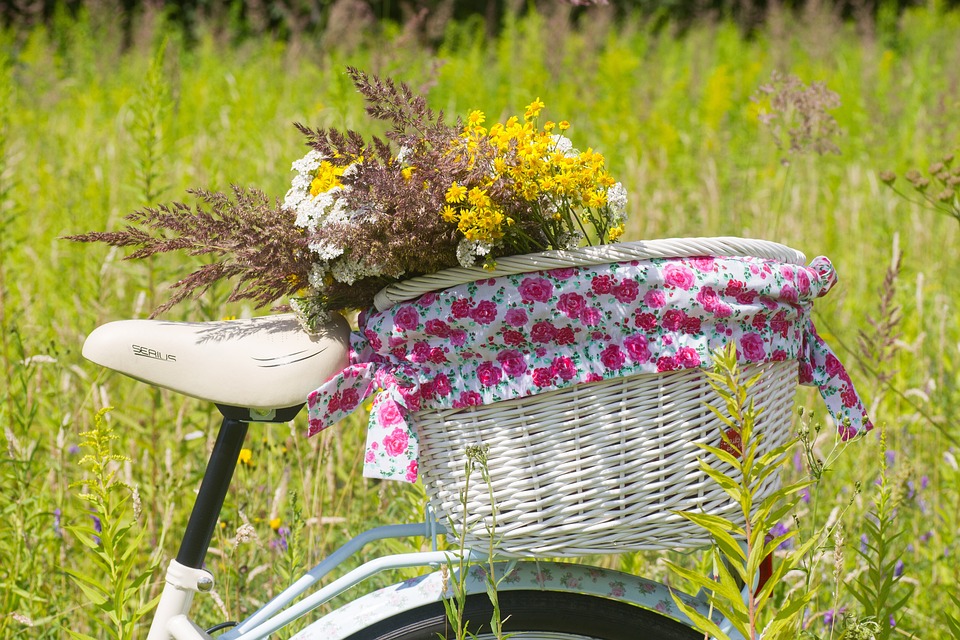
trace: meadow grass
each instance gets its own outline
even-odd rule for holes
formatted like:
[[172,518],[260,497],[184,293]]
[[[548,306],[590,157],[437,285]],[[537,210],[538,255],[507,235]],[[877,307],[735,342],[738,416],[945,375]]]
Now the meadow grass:
[[[895,618],[894,636],[944,638],[944,614],[960,617],[949,597],[960,573],[960,472],[956,463],[960,324],[955,319],[957,222],[894,197],[877,173],[925,166],[960,146],[960,14],[927,8],[868,25],[841,22],[824,10],[774,15],[749,39],[725,20],[657,30],[639,20],[590,20],[575,28],[549,14],[510,18],[495,39],[476,20],[450,24],[435,51],[420,45],[398,26],[352,48],[321,47],[308,42],[238,41],[219,31],[201,31],[193,47],[158,23],[141,24],[134,46],[126,48],[107,16],[89,15],[25,33],[0,33],[0,415],[5,441],[0,473],[3,497],[0,533],[0,637],[60,637],[62,627],[96,635],[104,618],[68,574],[99,570],[73,529],[94,526],[89,504],[76,495],[91,478],[78,449],[100,408],[116,433],[117,479],[136,490],[143,508],[133,526],[149,542],[136,554],[138,570],[171,557],[217,426],[208,406],[101,371],[79,357],[83,338],[101,322],[146,316],[190,265],[169,256],[147,265],[123,263],[117,251],[61,241],[62,235],[115,228],[124,214],[160,200],[186,199],[187,188],[253,185],[282,198],[291,180],[290,163],[305,151],[292,122],[376,132],[343,70],[348,64],[427,88],[431,105],[455,115],[477,107],[498,120],[540,96],[549,118],[570,120],[574,143],[602,150],[631,197],[627,240],[681,236],[740,235],[774,240],[834,261],[842,282],[817,305],[817,325],[846,361],[887,435],[884,449],[873,435],[840,451],[791,526],[810,531],[844,509],[842,568],[836,571],[834,549],[822,549],[803,577],[790,576],[776,597],[788,598],[790,589],[818,585],[807,615],[809,629],[823,637],[841,637],[839,608],[861,616],[866,609],[836,584],[869,575],[868,552],[856,554],[873,504],[897,504],[884,555],[899,554],[904,579],[917,587]],[[217,598],[203,600],[198,617],[209,624],[240,617],[283,587],[289,574],[373,523],[418,520],[420,489],[360,478],[363,419],[356,417],[309,441],[302,423],[253,429],[208,562],[218,579]],[[839,155],[789,154],[777,147],[751,99],[776,70],[838,93]],[[167,318],[201,320],[266,312],[223,303],[227,290],[214,289],[199,303],[174,309]],[[676,581],[656,556],[639,554],[615,562],[654,577]],[[859,333],[880,341],[870,322],[891,318],[896,306],[901,319],[887,328],[883,355],[858,347]],[[143,604],[159,593],[159,575],[153,575],[131,595]],[[827,427],[813,448],[826,459],[835,447]],[[816,395],[803,389],[797,403],[823,415]],[[898,251],[903,262],[883,284]],[[876,489],[883,458],[886,480]],[[257,535],[236,535],[245,524]]]

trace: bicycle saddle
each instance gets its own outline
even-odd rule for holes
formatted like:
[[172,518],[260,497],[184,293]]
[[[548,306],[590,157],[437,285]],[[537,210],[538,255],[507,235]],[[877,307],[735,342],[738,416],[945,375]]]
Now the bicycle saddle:
[[349,325],[339,316],[316,335],[306,334],[292,313],[251,319],[196,323],[149,320],[128,320],[111,322],[97,328],[85,340],[82,351],[84,357],[100,365],[147,383],[221,405],[250,409],[265,415],[276,410],[302,406],[308,394],[348,364]]

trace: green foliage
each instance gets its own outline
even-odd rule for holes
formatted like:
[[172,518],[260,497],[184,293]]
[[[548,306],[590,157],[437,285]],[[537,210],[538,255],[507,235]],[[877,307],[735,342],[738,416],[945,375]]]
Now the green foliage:
[[[893,634],[894,628],[889,624],[878,624],[900,618],[899,614],[911,598],[914,586],[903,581],[902,538],[906,532],[898,526],[897,514],[900,498],[887,474],[885,428],[881,427],[880,466],[880,481],[872,508],[860,525],[866,532],[862,543],[856,550],[865,562],[865,571],[847,588],[860,604],[866,618],[877,622],[879,627],[875,637],[879,640],[886,640]],[[900,620],[909,624],[910,620]]]
[[[82,489],[76,496],[89,507],[89,522],[71,524],[67,528],[85,549],[92,562],[94,571],[64,567],[65,571],[95,609],[105,614],[106,619],[100,621],[103,633],[118,640],[130,639],[137,636],[138,622],[153,609],[158,599],[148,600],[143,597],[143,588],[159,567],[159,554],[153,553],[144,565],[138,552],[145,546],[147,531],[137,524],[142,508],[138,490],[117,478],[118,464],[129,461],[128,457],[114,452],[113,441],[120,439],[106,420],[107,408],[97,413],[93,430],[79,434],[85,439],[79,447],[91,450],[79,460],[78,465],[85,468],[88,475],[74,486]],[[68,632],[73,638],[94,639],[92,635],[68,628]]]
[[[758,589],[751,587],[742,596],[741,585],[759,585],[761,562],[784,543],[795,537],[796,530],[776,535],[772,529],[795,508],[801,491],[813,483],[803,480],[784,485],[758,501],[759,488],[782,469],[787,453],[797,441],[791,441],[761,453],[760,446],[764,434],[755,431],[758,412],[749,393],[762,374],[747,380],[742,379],[735,344],[714,354],[714,371],[707,372],[712,389],[724,400],[725,410],[709,407],[726,428],[720,433],[724,446],[699,445],[710,457],[699,461],[700,470],[711,477],[740,508],[741,523],[705,513],[681,512],[682,516],[707,531],[714,540],[716,575],[704,575],[674,564],[673,569],[681,576],[709,593],[711,606],[728,619],[745,638],[795,638],[798,632],[802,615],[812,596],[812,592],[795,594],[789,603],[775,604],[771,599],[774,586],[788,573],[796,568],[820,541],[817,537],[806,540],[778,560],[768,581]],[[716,624],[674,595],[676,605],[696,623],[698,629],[718,639],[728,637]]]

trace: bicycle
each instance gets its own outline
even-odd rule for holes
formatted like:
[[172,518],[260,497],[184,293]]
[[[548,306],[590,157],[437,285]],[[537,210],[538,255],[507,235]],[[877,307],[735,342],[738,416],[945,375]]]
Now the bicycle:
[[[287,423],[302,410],[306,395],[348,365],[350,329],[344,321],[330,323],[320,334],[306,334],[293,314],[251,319],[202,323],[131,320],[110,323],[95,330],[84,343],[84,357],[141,381],[214,403],[224,418],[176,557],[170,563],[148,640],[200,640],[214,637],[229,640],[265,638],[376,573],[408,567],[434,568],[433,572],[367,594],[326,615],[295,636],[299,640],[322,638],[425,640],[450,630],[442,600],[451,596],[451,569],[461,558],[456,551],[437,549],[437,536],[453,532],[470,539],[462,558],[468,568],[463,580],[467,596],[466,620],[487,621],[492,612],[484,566],[490,559],[471,532],[476,522],[451,522],[452,532],[427,507],[423,524],[388,525],[368,530],[343,545],[246,620],[203,631],[188,615],[195,594],[211,591],[214,577],[202,566],[250,424]],[[686,617],[672,606],[673,590],[660,583],[609,569],[538,558],[708,543],[678,526],[679,518],[657,523],[665,537],[652,546],[644,541],[657,537],[643,529],[645,516],[631,517],[612,542],[583,536],[597,524],[563,504],[552,508],[561,519],[543,518],[529,534],[519,522],[495,553],[499,600],[506,632],[521,638],[591,638],[613,640],[642,637],[660,640],[703,638]],[[433,541],[432,551],[375,557],[323,586],[317,585],[337,567],[371,543],[384,539],[421,536]],[[542,405],[552,412],[559,405],[585,403],[584,420],[570,423],[570,431],[589,428],[611,403],[599,394],[618,381],[604,381],[576,387],[561,398],[542,393]],[[797,366],[774,362],[760,391],[764,403],[777,406],[780,416],[789,414]],[[697,371],[673,372],[685,395],[684,421],[711,415],[703,400],[705,387],[693,384]],[[473,436],[466,434],[462,443],[444,430],[446,414],[434,411],[440,418],[420,423],[422,444],[438,438],[446,442],[444,455],[458,457]],[[663,486],[672,480],[651,479],[653,520],[682,507]],[[712,618],[731,639],[743,640],[730,623],[711,610],[706,594],[676,594],[703,615]],[[612,504],[588,481],[569,482],[582,496],[602,495],[605,522],[631,512],[631,504]],[[495,434],[509,429],[493,422],[512,400],[485,413],[472,406],[474,428]],[[770,243],[746,243],[739,251],[751,256],[766,250],[802,266],[803,255]],[[639,396],[674,399],[660,379]],[[523,522],[525,510],[509,497],[496,505]],[[613,476],[645,479],[643,468],[614,469]],[[443,507],[456,490],[440,490],[431,502]],[[422,292],[405,284],[396,296],[408,300]],[[488,503],[472,506],[481,522],[494,506]],[[547,493],[556,493],[561,481],[551,477],[543,480]],[[704,255],[704,242],[694,242],[685,255]],[[779,435],[773,433],[771,447],[786,438],[783,427]],[[698,484],[699,504],[712,501]],[[578,451],[608,445],[577,443]],[[659,250],[675,256],[679,250],[669,244]],[[489,635],[485,622],[470,631]],[[528,261],[502,269],[530,269]],[[587,251],[589,264],[597,264],[596,251]],[[640,418],[637,428],[655,432]],[[660,245],[647,243],[644,256]],[[506,449],[516,448],[508,432]],[[628,448],[620,431],[619,449]],[[510,492],[525,493],[507,482]],[[621,423],[627,411],[619,407]],[[549,446],[542,455],[553,456]]]

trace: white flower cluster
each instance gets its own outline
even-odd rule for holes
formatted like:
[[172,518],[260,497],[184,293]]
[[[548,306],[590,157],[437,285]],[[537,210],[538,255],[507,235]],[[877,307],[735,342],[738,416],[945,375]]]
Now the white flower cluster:
[[460,265],[464,267],[472,267],[477,266],[477,260],[482,257],[488,255],[493,248],[491,244],[485,242],[462,239],[457,246],[457,258]]

